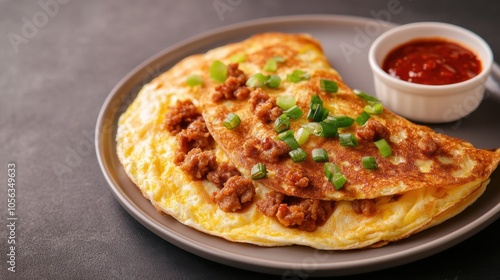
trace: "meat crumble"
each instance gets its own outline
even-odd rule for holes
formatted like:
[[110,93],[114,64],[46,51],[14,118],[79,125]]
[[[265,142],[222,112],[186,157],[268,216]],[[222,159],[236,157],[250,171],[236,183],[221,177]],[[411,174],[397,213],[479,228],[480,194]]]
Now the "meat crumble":
[[187,153],[192,149],[197,148],[204,150],[211,148],[210,141],[211,143],[211,137],[206,126],[205,122],[201,116],[194,121],[189,124],[186,129],[184,129],[180,132],[178,136],[178,140],[180,152]]
[[201,180],[205,178],[208,174],[208,173],[216,168],[217,164],[214,152],[211,150],[203,151],[199,148],[195,148],[190,150],[184,158],[180,166],[184,171],[192,176],[196,180]]
[[290,151],[290,147],[286,143],[282,141],[275,141],[270,137],[266,137],[262,140],[256,139],[250,139],[244,143],[244,152],[246,156],[259,159],[265,162],[276,163],[280,161],[281,156],[286,154]]
[[262,122],[267,123],[275,121],[283,112],[281,108],[277,106],[275,98],[269,97],[265,91],[261,88],[257,88],[251,92],[249,101],[253,112]]
[[294,168],[295,169],[290,169],[287,173],[286,172],[285,179],[289,184],[297,187],[304,188],[309,186],[309,179],[304,173],[304,171],[300,169]]
[[252,180],[248,178],[241,176],[237,175],[229,178],[222,189],[217,193],[214,198],[220,209],[226,212],[235,212],[244,208],[244,206],[252,201],[255,194],[255,189]]
[[360,200],[356,200],[352,201],[352,207],[355,213],[360,214],[362,214],[366,216],[370,216],[374,214],[376,210],[376,204],[374,199],[362,199]]
[[225,162],[222,162],[222,163],[218,165],[217,169],[209,173],[207,177],[208,180],[222,188],[228,179],[234,176],[240,175],[240,172],[232,165]]
[[391,134],[387,127],[386,127],[382,124],[376,120],[372,119],[369,119],[364,126],[359,127],[356,132],[359,137],[367,141],[375,141],[383,138],[384,139],[389,140]]
[[257,201],[257,207],[264,215],[277,218],[278,221],[283,225],[287,227],[296,228],[300,230],[311,232],[325,223],[334,211],[334,202],[315,199],[292,197],[273,191],[268,193],[264,199]]
[[238,68],[238,63],[228,64],[228,77],[225,82],[215,88],[215,91],[212,96],[212,101],[217,102],[223,99],[233,99],[242,100],[247,99],[250,93],[250,89],[246,87],[246,83],[247,79],[246,74]]
[[191,100],[186,100],[184,101],[178,101],[175,106],[169,108],[164,124],[165,128],[174,135],[175,135],[181,131],[185,128],[192,122],[196,119],[201,116],[201,115],[196,106],[192,102]]
[[439,144],[429,133],[425,133],[421,139],[419,141],[417,145],[418,147],[422,152],[424,154],[427,156],[432,156],[439,148]]

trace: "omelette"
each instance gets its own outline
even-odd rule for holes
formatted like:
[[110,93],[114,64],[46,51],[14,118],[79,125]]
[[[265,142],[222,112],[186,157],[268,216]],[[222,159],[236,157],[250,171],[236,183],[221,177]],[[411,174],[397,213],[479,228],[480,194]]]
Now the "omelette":
[[464,210],[482,194],[500,160],[500,152],[476,149],[470,143],[435,132],[427,127],[414,124],[386,109],[374,96],[347,87],[338,72],[329,65],[319,42],[307,34],[264,33],[255,35],[246,40],[187,57],[143,87],[134,101],[120,118],[116,137],[118,157],[129,177],[156,209],[197,230],[232,241],[265,246],[301,245],[326,250],[342,250],[379,247],[404,238],[449,219]]

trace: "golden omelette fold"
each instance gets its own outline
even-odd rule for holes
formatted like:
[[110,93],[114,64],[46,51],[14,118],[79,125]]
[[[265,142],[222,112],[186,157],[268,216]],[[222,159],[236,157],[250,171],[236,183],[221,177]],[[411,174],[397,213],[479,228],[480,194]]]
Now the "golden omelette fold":
[[[323,181],[323,168],[309,159],[301,163],[294,163],[285,157],[280,164],[266,164],[269,172],[265,179],[254,181],[255,193],[252,203],[241,211],[230,212],[222,211],[214,201],[213,195],[221,189],[209,180],[195,180],[173,161],[179,151],[178,138],[164,128],[165,117],[178,100],[190,100],[200,110],[215,141],[212,145],[218,164],[224,162],[233,164],[247,177],[255,161],[242,156],[242,145],[250,138],[268,135],[276,136],[271,124],[263,124],[253,118],[244,101],[225,100],[217,103],[210,98],[218,84],[209,78],[209,65],[217,59],[229,65],[232,55],[244,54],[246,59],[238,65],[249,77],[261,70],[267,59],[274,56],[286,57],[286,61],[279,65],[277,73],[283,80],[277,89],[263,89],[271,96],[290,94],[297,96],[297,102],[306,114],[311,93],[317,93],[331,112],[355,117],[362,111],[364,104],[341,80],[340,76],[328,64],[319,44],[307,35],[270,33],[257,35],[245,41],[211,50],[205,54],[188,57],[145,86],[119,120],[117,135],[117,154],[127,174],[148,200],[160,211],[172,216],[180,222],[195,229],[236,242],[250,243],[264,246],[303,245],[321,249],[341,250],[380,246],[403,238],[448,219],[462,211],[482,194],[500,158],[498,153],[474,149],[470,144],[433,132],[427,128],[414,125],[384,109],[384,114],[374,117],[391,130],[390,144],[394,155],[388,158],[381,158],[374,147],[361,141],[357,148],[338,147],[338,139],[323,139],[311,137],[303,148],[309,153],[311,148],[321,146],[329,151],[330,161],[338,162],[349,182],[340,190],[335,190]],[[273,190],[299,196],[336,200],[333,212],[326,222],[311,232],[284,226],[273,217],[264,215],[255,204]],[[305,169],[313,179],[307,189],[288,186],[276,175],[295,165]],[[428,157],[420,154],[416,143],[423,132],[430,134],[440,142],[439,156]],[[352,200],[373,198],[375,211],[366,216],[353,210]],[[325,95],[317,85],[320,77],[338,81],[340,91],[333,95]],[[228,112],[239,112],[242,121],[241,126],[231,131],[220,125]],[[295,84],[286,82],[286,74],[299,68],[309,73],[312,79]],[[360,167],[359,159],[367,153],[376,157],[380,168],[368,171]],[[194,74],[203,77],[204,85],[191,87],[186,84],[186,78]],[[292,129],[300,125],[301,121],[292,122]],[[357,127],[355,123],[350,129],[354,131]]]
[[[381,156],[372,140],[364,140],[357,136],[359,145],[355,147],[343,147],[337,138],[310,136],[305,144],[300,146],[309,156],[304,162],[295,163],[288,157],[277,162],[266,162],[268,176],[258,182],[268,187],[291,196],[307,197],[331,200],[347,200],[371,198],[402,193],[410,190],[428,187],[438,188],[463,185],[472,182],[479,184],[487,179],[498,164],[499,153],[477,149],[467,142],[434,132],[430,128],[414,124],[384,108],[383,114],[372,115],[369,121],[376,121],[387,128],[391,135],[386,139],[392,150],[392,156],[385,158]],[[270,98],[276,98],[281,95],[293,95],[304,114],[299,120],[291,120],[290,130],[296,131],[303,125],[310,122],[306,117],[312,95],[318,95],[323,101],[323,105],[335,116],[346,116],[356,119],[363,111],[367,103],[355,94],[342,80],[340,76],[328,63],[318,42],[306,37],[292,37],[284,35],[267,34],[256,36],[242,44],[232,47],[232,52],[246,52],[247,60],[238,67],[250,77],[257,72],[279,75],[282,80],[281,85],[273,90],[264,86],[264,90]],[[273,122],[263,122],[252,112],[251,103],[246,100],[228,100],[214,101],[208,90],[202,97],[203,116],[213,137],[237,167],[247,172],[262,159],[249,157],[243,148],[248,141],[267,137],[276,138]],[[339,191],[324,176],[323,163],[315,163],[310,155],[314,148],[324,148],[328,153],[330,161],[337,164],[347,179],[345,186]],[[295,186],[286,181],[286,174],[292,169],[298,169],[309,178],[310,183],[308,187]],[[223,125],[224,118],[231,112],[237,114],[241,119],[240,126],[232,130],[226,129]],[[268,59],[277,56],[285,58],[274,73],[263,71],[264,65]],[[337,82],[339,89],[337,93],[328,93],[320,89],[320,79],[327,79]],[[361,163],[362,156],[375,156],[379,168],[375,170],[364,169]],[[300,70],[308,74],[310,78],[300,82],[288,82],[285,78],[296,70]],[[429,139],[439,147],[431,156],[418,147],[426,144],[421,138]],[[355,133],[362,128],[356,122],[348,128],[339,129],[339,133]]]

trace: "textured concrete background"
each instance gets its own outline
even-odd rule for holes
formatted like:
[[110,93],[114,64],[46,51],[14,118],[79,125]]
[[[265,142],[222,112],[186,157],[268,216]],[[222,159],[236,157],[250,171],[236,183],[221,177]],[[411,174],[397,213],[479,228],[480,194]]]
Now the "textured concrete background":
[[[156,53],[182,40],[215,28],[251,19],[282,15],[307,14],[342,14],[373,18],[372,11],[385,10],[389,1],[287,1],[211,0],[202,1],[118,0],[97,1],[45,0],[34,1],[0,0],[0,220],[7,225],[7,163],[15,162],[17,176],[16,209],[17,221],[16,274],[7,271],[9,229],[0,225],[0,279],[279,279],[283,277],[248,272],[216,263],[196,256],[171,245],[142,226],[121,207],[110,191],[99,167],[94,150],[94,128],[99,111],[110,90],[133,68]],[[500,279],[500,249],[498,239],[500,223],[496,221],[480,233],[452,248],[414,263],[371,273],[337,279]],[[442,21],[457,24],[477,32],[490,44],[496,57],[500,57],[500,39],[498,35],[500,2],[486,1],[421,1],[401,0],[404,10],[391,18],[391,22]],[[491,137],[499,137],[500,125],[491,121]],[[489,106],[493,118],[498,118],[498,112]],[[217,5],[227,7],[225,11],[216,10]]]

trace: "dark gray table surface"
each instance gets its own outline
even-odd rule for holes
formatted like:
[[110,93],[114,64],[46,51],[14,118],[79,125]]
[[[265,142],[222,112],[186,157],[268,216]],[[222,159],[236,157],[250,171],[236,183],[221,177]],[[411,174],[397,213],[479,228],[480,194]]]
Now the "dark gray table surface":
[[[0,221],[0,279],[282,279],[281,275],[264,275],[219,264],[179,249],[150,232],[125,211],[113,196],[101,171],[95,154],[94,131],[99,110],[110,91],[133,68],[156,53],[182,40],[215,28],[247,20],[272,16],[303,14],[337,14],[373,17],[373,12],[385,9],[390,1],[262,1],[240,0],[174,1],[149,0],[145,1],[123,0],[97,1],[44,0],[36,1],[0,0]],[[337,278],[345,279],[500,279],[500,222],[496,221],[476,235],[449,249],[413,263],[370,273]],[[500,1],[421,1],[401,0],[402,12],[391,17],[391,22],[404,23],[419,21],[443,21],[463,26],[481,35],[492,47],[495,57],[500,57]],[[16,273],[7,272],[8,249],[7,208],[7,165],[10,161],[16,164]],[[214,5],[226,5],[227,10],[218,12]]]

